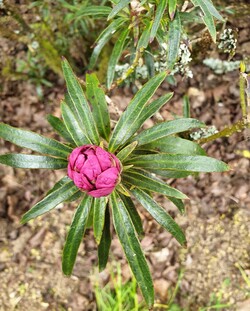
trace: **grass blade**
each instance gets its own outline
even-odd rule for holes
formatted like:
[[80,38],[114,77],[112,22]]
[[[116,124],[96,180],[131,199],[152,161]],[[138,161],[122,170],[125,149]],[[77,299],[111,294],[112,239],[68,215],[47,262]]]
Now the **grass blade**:
[[92,197],[85,194],[84,198],[79,205],[76,211],[69,231],[67,237],[63,251],[62,262],[62,269],[64,274],[68,276],[71,275],[75,262],[78,250],[86,229],[86,225],[88,218],[91,206],[92,201]]
[[73,149],[57,141],[40,135],[32,132],[16,128],[0,122],[0,137],[21,147],[30,149],[37,152],[57,157],[61,158],[66,159]]
[[186,239],[184,234],[181,229],[168,213],[161,207],[145,192],[140,189],[136,188],[130,191],[133,193],[136,198],[142,205],[152,216],[162,227],[172,234],[179,243],[184,246],[186,245]]

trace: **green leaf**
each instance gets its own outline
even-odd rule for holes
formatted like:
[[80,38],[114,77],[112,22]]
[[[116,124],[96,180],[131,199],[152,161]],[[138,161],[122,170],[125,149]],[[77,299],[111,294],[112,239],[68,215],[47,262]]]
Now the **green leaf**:
[[152,216],[162,227],[172,234],[177,241],[182,245],[186,246],[186,239],[184,234],[181,229],[178,225],[168,213],[160,206],[145,192],[140,189],[136,188],[130,191],[133,193],[136,198],[142,205]]
[[73,149],[57,141],[40,135],[29,131],[19,129],[0,122],[0,137],[17,145],[21,147],[30,149],[37,152],[50,155],[64,159],[68,157],[72,150]]
[[109,208],[106,208],[105,217],[105,221],[101,239],[100,243],[98,246],[98,262],[99,270],[100,272],[105,269],[106,265],[107,265],[109,253],[111,242],[110,223],[110,217]]
[[106,17],[110,14],[111,10],[111,8],[106,6],[102,6],[96,5],[98,6],[88,6],[78,10],[73,16],[74,19],[87,16],[90,16],[98,18],[101,17]]
[[151,143],[143,145],[140,150],[155,150],[159,152],[167,153],[191,155],[206,155],[206,153],[204,149],[198,144],[192,141],[187,140],[179,137],[169,136],[167,136],[154,141]]
[[[71,181],[71,179],[67,176],[65,176],[57,182],[46,194],[46,196],[47,196],[61,187],[65,184]],[[74,201],[78,199],[82,196],[83,192],[79,190],[77,191],[79,192],[77,192],[70,197],[66,200],[63,202],[70,202]]]
[[156,35],[156,34],[161,22],[161,20],[165,11],[167,4],[167,0],[161,0],[157,6],[156,7],[155,20],[154,18],[153,24],[150,35],[150,41],[151,43],[154,39]]
[[186,118],[190,118],[190,104],[188,95],[184,95],[183,98],[183,117]]
[[171,20],[173,20],[175,15],[177,3],[177,0],[168,0],[169,10],[169,15]]
[[75,116],[72,111],[69,107],[65,102],[62,102],[61,105],[62,116],[67,129],[71,136],[76,146],[82,146],[86,144],[91,144],[91,142],[87,136],[85,135],[83,130],[78,120]]
[[166,72],[162,72],[155,76],[151,79],[138,91],[117,123],[110,140],[109,147],[110,152],[116,151],[120,145],[125,143],[140,127],[144,121],[143,112],[148,102],[155,92],[166,76]]
[[93,222],[94,236],[96,240],[97,244],[99,244],[101,239],[104,226],[105,216],[105,212],[107,204],[107,197],[102,197],[100,198],[94,198],[94,202],[93,206],[94,210],[93,218]]
[[72,272],[75,262],[78,250],[86,229],[86,225],[88,218],[91,206],[92,201],[92,197],[86,194],[78,207],[76,211],[69,231],[67,237],[65,245],[63,250],[62,263],[62,269],[64,274],[68,276],[72,274]]
[[136,167],[144,168],[151,171],[154,170],[173,170],[179,171],[202,172],[221,172],[226,171],[230,168],[223,162],[209,157],[203,156],[190,156],[175,154],[154,154],[152,155],[144,155],[138,156],[129,160],[126,164],[132,164]]
[[117,18],[106,28],[103,31],[99,36],[96,41],[96,43],[90,59],[89,68],[92,69],[95,65],[99,55],[102,49],[109,40],[114,34],[121,26],[124,27],[128,28],[125,23],[126,23],[126,19],[125,21],[124,18]]
[[137,146],[137,142],[135,141],[128,145],[119,152],[116,156],[122,163],[133,151],[136,147]]
[[150,33],[153,23],[153,21],[149,22],[148,21],[140,37],[138,42],[137,47],[138,50],[142,49],[146,49],[149,43],[150,37]]
[[33,155],[23,154],[3,154],[5,155],[0,155],[0,163],[6,165],[16,168],[20,168],[41,169],[61,169],[66,168],[68,163],[66,160],[58,158],[54,158],[46,156]]
[[79,191],[80,190],[76,187],[72,181],[70,181],[64,184],[56,190],[51,193],[32,207],[29,211],[24,214],[21,220],[21,224],[23,224],[43,214],[48,212],[54,208],[61,203],[65,201]]
[[126,39],[130,30],[129,28],[126,28],[122,30],[122,31],[117,39],[117,40],[112,51],[112,53],[110,57],[107,72],[107,88],[109,89],[111,86],[114,78],[115,72],[115,67],[117,64],[121,56]]
[[50,114],[50,115],[47,116],[47,119],[49,123],[57,133],[67,141],[72,144],[75,145],[75,143],[71,136],[62,120],[58,118],[57,117]]
[[70,109],[74,112],[75,111],[76,113],[75,117],[77,118],[79,123],[82,127],[83,134],[85,134],[92,143],[98,145],[99,143],[99,137],[98,133],[91,111],[86,99],[84,93],[80,84],[73,72],[69,64],[66,59],[63,59],[62,65],[63,71],[67,86],[68,93],[71,101],[74,106],[74,110]]
[[166,178],[170,179],[171,178],[184,178],[188,176],[193,175],[195,176],[198,173],[194,173],[189,171],[180,171],[166,170],[162,170],[150,169],[150,173],[151,172],[155,174],[163,177]]
[[149,308],[153,306],[154,300],[154,295],[153,284],[149,269],[144,255],[141,249],[140,244],[136,235],[135,230],[129,215],[123,202],[119,196],[118,196],[115,191],[111,195],[110,204],[112,208],[113,221],[115,229],[129,264],[134,275],[140,288],[144,298]]
[[204,15],[202,18],[207,27],[214,42],[216,42],[216,30],[215,23],[213,17],[213,16],[218,19],[218,20],[223,21],[223,18],[215,8],[210,0],[192,0],[193,4],[197,7],[198,6],[200,7],[204,14]]
[[181,34],[182,31],[181,22],[178,11],[177,10],[175,16],[173,20],[169,22],[168,42],[168,54],[167,56],[168,68],[171,69],[174,67],[177,57],[178,57],[179,49]]
[[134,137],[132,141],[138,141],[138,146],[146,144],[149,142],[152,142],[161,138],[166,137],[170,135],[182,132],[189,130],[193,128],[197,128],[204,127],[204,123],[201,122],[195,119],[187,118],[188,119],[181,118],[183,119],[177,119],[160,123],[148,129],[143,131],[139,134]]
[[92,107],[92,113],[97,126],[98,131],[100,135],[108,141],[109,140],[110,130],[110,121],[107,103],[106,101],[105,94],[101,87],[97,77],[94,73],[92,74],[87,74],[86,79],[86,91],[87,97]]
[[166,197],[177,207],[181,214],[184,214],[185,212],[185,207],[183,202],[182,201],[182,200],[172,197]]
[[130,0],[120,0],[117,5],[113,8],[108,17],[108,20],[112,19],[114,17],[124,8],[130,3]]
[[133,186],[134,186],[154,192],[163,194],[167,196],[173,197],[181,199],[187,199],[187,196],[181,192],[176,189],[171,187],[161,180],[142,170],[136,170],[132,169],[122,174],[122,176],[123,180]]
[[135,228],[139,238],[142,238],[144,235],[143,227],[141,219],[139,214],[131,198],[122,194],[119,194],[130,217],[133,224]]

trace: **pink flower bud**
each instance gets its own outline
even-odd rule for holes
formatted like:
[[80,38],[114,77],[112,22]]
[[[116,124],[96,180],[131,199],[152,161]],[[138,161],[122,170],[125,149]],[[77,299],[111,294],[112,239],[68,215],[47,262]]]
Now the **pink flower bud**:
[[92,145],[83,145],[85,146],[78,147],[73,150],[69,157],[68,170],[68,175],[73,181],[76,186],[82,190],[87,192],[91,196],[96,198],[109,195],[114,189],[119,180],[121,169],[121,165],[117,157],[98,146]]

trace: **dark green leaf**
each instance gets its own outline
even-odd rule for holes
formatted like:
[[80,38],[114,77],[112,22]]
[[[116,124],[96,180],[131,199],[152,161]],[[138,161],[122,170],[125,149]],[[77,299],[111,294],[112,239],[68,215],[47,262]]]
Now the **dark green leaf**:
[[65,275],[71,275],[75,262],[78,250],[86,229],[86,225],[88,218],[91,206],[92,198],[86,194],[77,209],[74,216],[66,241],[63,251],[62,262],[62,270]]
[[150,309],[153,305],[154,301],[154,295],[153,284],[149,269],[144,255],[141,249],[140,244],[136,235],[135,230],[129,215],[123,202],[119,196],[114,191],[111,195],[110,203],[112,208],[113,221],[115,229],[129,264],[133,273],[142,292],[144,298]]
[[111,242],[110,223],[110,216],[109,209],[107,206],[105,214],[105,221],[102,235],[100,243],[98,246],[98,262],[99,270],[100,272],[105,269],[105,268],[107,264]]
[[114,78],[115,72],[115,67],[117,64],[121,56],[126,39],[130,30],[129,28],[124,28],[126,29],[123,29],[118,38],[115,44],[110,57],[108,66],[107,75],[107,88],[109,89],[111,86]]
[[108,17],[108,20],[112,19],[114,17],[124,8],[130,3],[130,0],[120,0],[118,3],[112,10]]
[[161,180],[142,170],[138,170],[132,169],[122,174],[122,177],[125,182],[130,184],[130,185],[138,187],[146,190],[163,194],[167,196],[173,197],[181,199],[187,199],[187,196],[181,192],[176,189],[171,187]]
[[137,47],[138,50],[142,49],[146,49],[148,45],[150,38],[150,34],[151,28],[153,24],[152,20],[151,22],[147,22],[147,23],[144,30],[143,31],[140,37],[138,42]]
[[150,41],[151,43],[154,39],[158,30],[160,24],[167,5],[167,0],[161,0],[157,6],[156,4],[156,9],[155,18],[153,22],[153,24],[150,35]]
[[135,141],[128,145],[119,152],[116,156],[122,163],[133,151],[136,147],[137,146],[137,142]]
[[129,160],[126,164],[132,164],[136,167],[144,168],[151,171],[154,170],[166,170],[200,172],[221,172],[226,171],[230,168],[223,162],[209,157],[203,156],[190,156],[175,154],[155,154],[151,155],[144,155],[138,156]]
[[50,115],[47,116],[47,119],[49,123],[57,133],[67,141],[72,144],[75,145],[75,142],[73,140],[66,127],[62,120],[58,118],[57,117],[50,114]]
[[172,197],[168,197],[169,200],[177,207],[181,214],[184,214],[185,212],[185,207],[183,202],[182,201],[182,200]]
[[95,46],[92,54],[90,59],[89,68],[92,69],[95,65],[98,57],[102,49],[109,40],[114,34],[121,26],[126,27],[128,26],[125,24],[123,24],[127,22],[123,19],[125,18],[117,18],[106,28],[104,30],[99,36],[96,41],[96,45]]
[[[148,102],[155,92],[166,76],[166,72],[162,72],[155,76],[146,83],[136,94],[119,120],[113,132],[109,145],[109,151],[113,152],[118,149],[120,145],[125,143],[140,127],[145,120],[144,119],[143,112]],[[143,118],[140,118],[142,114]]]
[[110,121],[107,103],[106,101],[105,94],[101,87],[97,77],[96,74],[92,73],[94,74],[87,74],[86,79],[86,91],[87,97],[92,107],[92,113],[97,126],[98,131],[100,135],[108,141],[109,140],[110,130]]
[[67,129],[70,134],[76,145],[77,146],[81,146],[87,144],[91,144],[91,142],[87,136],[85,135],[81,126],[79,123],[78,118],[76,118],[72,111],[66,103],[62,102],[61,106],[62,116]]
[[198,173],[194,173],[189,171],[182,171],[164,170],[160,170],[150,169],[150,173],[151,172],[155,174],[163,177],[166,178],[170,179],[171,178],[184,178],[188,176],[193,175],[195,176]]
[[58,158],[54,158],[46,156],[33,155],[23,154],[3,154],[5,155],[0,155],[0,163],[6,165],[16,168],[20,168],[41,169],[61,169],[66,168],[68,163],[66,160]]
[[94,202],[93,207],[94,209],[93,222],[94,236],[96,240],[97,244],[99,244],[101,239],[104,226],[105,216],[105,212],[107,204],[107,197],[103,197],[99,198],[94,198]]
[[72,150],[73,149],[57,141],[40,135],[29,131],[23,130],[7,125],[3,123],[0,123],[0,137],[17,145],[21,147],[30,149],[37,152],[54,156],[59,157],[64,159],[68,157]]
[[75,18],[73,19],[88,16],[96,17],[97,18],[102,17],[106,17],[110,14],[111,10],[111,8],[106,6],[101,6],[97,5],[99,6],[88,6],[83,8],[79,10],[71,17]]
[[29,211],[24,214],[21,220],[22,225],[23,224],[34,218],[35,218],[51,210],[61,203],[67,200],[80,190],[74,185],[75,184],[71,181],[68,182],[64,184],[56,190],[51,193],[39,202],[32,207]]
[[186,239],[184,234],[181,229],[178,225],[166,211],[160,206],[145,192],[140,189],[136,188],[131,190],[131,191],[134,195],[136,198],[142,205],[152,216],[162,227],[172,234],[175,238],[180,244],[185,246],[186,244]]
[[91,111],[84,94],[81,86],[79,82],[73,72],[69,64],[66,59],[63,59],[62,65],[63,71],[67,86],[68,93],[71,101],[74,106],[74,110],[70,109],[77,114],[74,116],[77,118],[79,123],[81,126],[83,134],[87,136],[90,141],[94,144],[99,145],[99,137],[98,133]]
[[190,118],[190,105],[189,98],[186,94],[183,98],[183,117],[186,118]]
[[168,68],[171,69],[174,67],[176,60],[178,56],[180,41],[182,29],[181,28],[181,21],[179,16],[179,12],[178,14],[177,10],[175,16],[173,20],[169,22],[168,42],[168,53],[167,60],[169,65]]
[[124,204],[124,205],[128,212],[130,216],[132,222],[135,228],[139,238],[142,238],[144,235],[143,227],[141,219],[139,214],[131,198],[122,194],[119,194]]
[[161,138],[174,134],[182,132],[189,130],[193,128],[197,128],[204,127],[204,123],[201,122],[197,120],[189,118],[186,119],[182,118],[184,119],[179,119],[168,121],[163,122],[156,125],[148,129],[143,131],[139,134],[134,137],[132,141],[138,141],[138,146],[146,144],[155,140],[159,140]]
[[167,136],[154,141],[151,143],[143,145],[140,150],[153,150],[165,153],[177,154],[194,155],[206,155],[206,153],[204,149],[200,147],[200,145],[192,141],[187,140],[179,137],[169,136]]

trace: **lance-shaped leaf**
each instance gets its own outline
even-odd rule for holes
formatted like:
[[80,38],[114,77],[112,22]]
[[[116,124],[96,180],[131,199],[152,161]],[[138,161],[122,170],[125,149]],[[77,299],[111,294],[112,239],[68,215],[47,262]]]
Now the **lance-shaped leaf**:
[[111,57],[110,57],[108,65],[107,74],[107,88],[109,89],[111,86],[114,78],[115,72],[115,67],[117,64],[121,56],[126,39],[130,30],[129,28],[126,28],[122,30],[122,31],[117,39],[117,40],[112,51]]
[[132,142],[132,143],[128,145],[119,152],[119,153],[115,156],[122,162],[133,152],[137,145],[137,142],[136,141]]
[[185,208],[184,204],[181,199],[179,199],[172,197],[168,197],[169,200],[177,207],[181,214],[184,214],[185,212]]
[[92,113],[97,126],[98,131],[100,135],[108,141],[109,140],[110,130],[110,121],[107,103],[105,98],[105,94],[101,87],[97,77],[94,73],[92,74],[87,74],[86,79],[86,91],[87,97],[92,107]]
[[67,141],[72,144],[75,145],[75,143],[71,136],[62,120],[57,117],[50,114],[50,115],[47,116],[47,119],[49,123],[57,133]]
[[[67,176],[65,176],[57,182],[46,194],[46,196],[50,194],[55,191],[61,187],[65,184],[71,181],[71,179]],[[79,190],[77,190],[79,191],[75,193],[70,197],[66,200],[64,201],[67,202],[71,202],[76,200],[80,198],[83,194],[83,192]]]
[[177,0],[168,0],[168,8],[170,19],[173,20],[175,15],[177,3]]
[[195,176],[199,173],[196,173],[188,171],[182,171],[166,170],[162,170],[150,169],[150,173],[151,172],[155,174],[163,177],[166,178],[170,179],[171,178],[184,178],[191,175]]
[[130,169],[129,171],[125,172],[122,176],[123,180],[133,186],[135,186],[146,190],[163,194],[167,196],[174,197],[180,199],[187,199],[187,196],[178,190],[174,188],[171,187],[161,180],[152,176],[152,175],[142,170],[140,170]]
[[206,153],[204,149],[198,144],[192,141],[187,140],[179,137],[167,136],[154,141],[148,144],[141,146],[141,150],[153,150],[165,153],[177,154],[196,155],[206,155]]
[[73,113],[72,111],[66,103],[62,102],[61,106],[62,116],[67,129],[76,145],[77,146],[81,146],[87,144],[91,144],[91,140],[84,134],[81,126],[80,123]]
[[143,31],[140,37],[138,42],[137,47],[138,50],[142,49],[146,49],[148,45],[150,38],[150,33],[153,23],[152,21],[148,22],[147,23],[144,30]]
[[155,92],[166,76],[166,73],[162,72],[155,76],[151,79],[139,90],[130,103],[127,108],[125,112],[123,113],[116,126],[111,137],[109,145],[109,151],[113,152],[118,149],[119,146],[127,141],[140,127],[144,121],[144,119],[141,119],[141,115],[143,115],[143,111],[146,106],[148,102]]
[[169,69],[172,69],[175,63],[178,56],[180,41],[182,29],[181,26],[181,22],[178,11],[176,13],[174,19],[169,22],[168,42],[168,50],[167,61],[169,65],[168,66]]
[[66,160],[58,158],[54,158],[46,156],[33,155],[23,154],[3,154],[5,155],[0,155],[0,163],[6,165],[16,168],[20,168],[41,169],[61,169],[66,168],[68,163]]
[[68,233],[67,237],[63,251],[62,262],[62,270],[65,275],[71,275],[75,262],[78,250],[86,229],[86,224],[88,219],[92,201],[92,197],[85,194],[84,198],[79,205],[76,211]]
[[131,198],[122,194],[119,194],[129,214],[133,224],[135,228],[139,238],[142,238],[144,235],[143,227],[142,223],[141,218]]
[[95,18],[106,17],[110,14],[111,10],[111,8],[107,6],[101,6],[98,5],[94,6],[88,6],[78,10],[72,17],[75,19],[76,18],[78,18],[87,16],[91,16]]
[[189,118],[185,119],[184,118],[182,119],[178,119],[170,121],[166,121],[158,124],[144,131],[137,135],[133,138],[133,141],[138,141],[138,146],[146,144],[167,136],[174,134],[183,132],[189,130],[193,128],[197,128],[204,127],[204,123],[201,122],[197,120]]
[[0,122],[0,137],[17,145],[21,147],[30,149],[37,152],[65,159],[71,152],[73,149],[57,141],[40,135],[29,131],[19,129]]
[[134,194],[136,198],[142,205],[152,216],[162,227],[172,234],[175,238],[180,244],[185,246],[186,244],[186,239],[184,234],[181,229],[169,214],[150,197],[147,193],[140,189],[136,188],[130,191]]
[[166,0],[161,0],[157,6],[156,7],[155,19],[154,19],[150,35],[150,41],[151,43],[154,39],[156,35],[156,34],[161,22],[161,20],[165,11],[167,4],[168,1]]
[[108,261],[109,252],[111,243],[110,221],[110,216],[109,209],[107,206],[105,214],[105,221],[101,239],[100,243],[98,246],[98,262],[99,270],[100,272],[105,269]]
[[154,300],[154,294],[153,285],[149,269],[144,255],[141,249],[140,244],[136,235],[135,229],[129,215],[123,202],[119,196],[118,196],[115,191],[111,195],[110,204],[112,208],[113,221],[115,229],[129,264],[134,275],[140,288],[145,300],[149,307],[152,307]]
[[205,156],[190,156],[175,154],[154,154],[152,155],[142,155],[135,158],[129,159],[125,164],[132,164],[136,167],[144,168],[151,171],[156,170],[160,171],[163,170],[186,171],[197,172],[221,172],[226,171],[230,168],[224,162]]
[[102,197],[100,198],[94,198],[93,209],[94,209],[93,220],[94,237],[95,237],[97,244],[99,244],[101,239],[104,226],[105,216],[105,212],[107,204],[107,197]]
[[106,28],[104,30],[99,36],[96,41],[96,43],[90,59],[89,68],[92,69],[96,63],[98,57],[102,49],[109,40],[120,27],[127,27],[124,24],[125,21],[124,18],[117,18]]
[[79,82],[73,72],[69,64],[66,59],[63,59],[62,65],[63,71],[67,86],[68,93],[73,106],[74,106],[74,110],[70,109],[77,114],[74,116],[77,118],[79,123],[81,126],[83,135],[86,135],[90,141],[94,144],[99,145],[99,137],[98,133],[91,111],[84,94],[81,86]]
[[80,190],[76,187],[72,181],[70,181],[64,184],[56,190],[51,193],[32,207],[29,211],[24,214],[21,220],[22,225],[30,220],[50,211],[51,210],[61,203],[67,200]]
[[112,19],[114,17],[124,8],[130,3],[130,0],[120,0],[117,5],[116,4],[110,13],[108,17],[108,20]]

